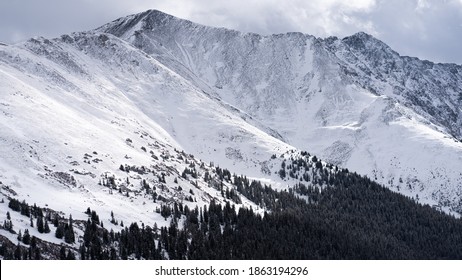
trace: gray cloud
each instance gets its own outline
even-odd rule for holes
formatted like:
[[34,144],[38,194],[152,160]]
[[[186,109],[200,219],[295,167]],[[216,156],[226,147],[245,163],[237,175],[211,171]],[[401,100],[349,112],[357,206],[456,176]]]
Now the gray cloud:
[[108,0],[93,1],[87,0],[66,1],[54,0],[2,0],[0,12],[0,41],[11,43],[35,36],[55,37],[65,33],[92,29],[119,17],[149,9],[156,9],[206,25],[231,28],[246,32],[254,32],[262,34],[284,33],[290,31],[297,31],[321,37],[332,36],[344,37],[359,31],[370,33],[388,44],[402,55],[408,55],[439,62],[454,62],[462,65],[462,53],[458,50],[462,39],[462,0],[353,0],[349,1],[337,0],[241,0],[227,1],[205,0],[134,0],[130,1]]
[[438,62],[451,62],[462,63],[462,55],[458,49],[460,50],[462,30],[462,1],[444,1],[440,0],[428,1],[410,1],[388,0],[379,2],[371,12],[365,15],[360,15],[367,18],[374,23],[375,35],[400,53],[406,55],[414,56]]

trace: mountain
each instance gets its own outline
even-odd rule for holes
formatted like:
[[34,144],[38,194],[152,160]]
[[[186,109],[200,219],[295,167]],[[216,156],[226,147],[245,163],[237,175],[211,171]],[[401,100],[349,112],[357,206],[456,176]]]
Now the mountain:
[[[122,224],[138,223],[176,232],[179,222],[198,218],[199,213],[184,210],[207,207],[223,215],[215,205],[241,213],[241,218],[258,224],[259,215],[278,220],[298,213],[309,220],[296,219],[297,225],[318,224],[316,235],[328,232],[332,242],[341,242],[330,218],[366,220],[378,226],[391,216],[411,235],[419,231],[425,232],[422,243],[414,244],[407,255],[399,249],[406,239],[389,228],[386,236],[369,230],[366,223],[341,227],[349,237],[362,235],[361,252],[376,244],[396,248],[396,256],[426,258],[459,256],[460,252],[447,250],[459,236],[453,234],[460,221],[414,203],[422,202],[456,215],[462,211],[461,136],[461,65],[438,64],[400,56],[383,43],[363,32],[343,39],[332,38],[322,39],[298,33],[265,36],[200,25],[153,10],[119,19],[94,30],[74,33],[51,39],[39,37],[14,45],[0,45],[0,182],[1,210],[5,218],[0,235],[4,256],[21,249],[15,245],[19,231],[38,237],[43,258],[56,258],[62,241],[54,231],[67,228],[66,250],[76,253],[93,247],[87,236],[97,236],[107,241],[103,233],[127,231]],[[442,247],[429,253],[419,246],[430,239]],[[37,224],[42,219],[53,224],[51,233],[43,234]],[[431,239],[436,228],[447,231],[447,240]],[[317,258],[340,257],[337,251],[321,255],[302,255]],[[429,229],[422,229],[414,223],[421,220],[431,221]],[[411,197],[414,201],[383,189],[377,183]],[[403,222],[400,217],[406,212],[420,219]],[[103,258],[109,258],[111,247],[122,243],[114,239]],[[362,256],[384,258],[384,251]],[[165,255],[172,259],[176,253],[165,247]],[[345,204],[338,209],[333,207],[342,196]],[[351,207],[357,210],[343,214],[336,212]],[[76,240],[70,240],[69,228],[75,230]],[[322,250],[333,247],[323,242]],[[357,174],[369,176],[375,183]],[[242,258],[249,248],[242,248]],[[362,191],[365,200],[357,199]],[[363,213],[377,211],[376,216]],[[276,238],[262,242],[275,243]],[[360,255],[343,255],[352,258]]]
[[[56,209],[80,210],[82,201],[101,206],[107,212],[120,207],[120,201],[107,200],[106,191],[97,184],[111,176],[126,179],[126,186],[141,186],[139,175],[128,175],[119,169],[119,165],[125,165],[150,168],[153,174],[165,173],[170,181],[179,176],[192,162],[182,162],[177,158],[184,158],[183,151],[194,151],[196,156],[208,155],[220,164],[229,163],[238,160],[236,170],[250,166],[254,167],[277,151],[283,152],[292,147],[244,121],[245,115],[216,99],[212,98],[141,51],[114,36],[92,33],[79,33],[53,40],[38,38],[17,46],[0,50],[2,63],[1,75],[2,93],[2,147],[1,180],[4,185],[12,186],[19,197],[33,197],[35,202]],[[148,205],[134,211],[124,210],[130,220],[142,220],[141,213],[155,209],[155,205]],[[154,175],[151,183],[162,184]],[[68,201],[69,190],[76,199]],[[125,202],[122,207],[134,207],[131,203]],[[183,187],[183,192],[188,195],[189,188]],[[250,145],[241,146],[244,141]],[[188,180],[184,180],[187,185],[191,185]]]
[[249,114],[255,119],[276,131],[284,141],[299,149],[310,151],[329,162],[351,169],[368,176],[392,189],[414,197],[418,195],[421,201],[448,207],[460,212],[462,175],[459,167],[462,159],[462,110],[462,66],[453,64],[438,64],[407,57],[402,57],[382,42],[362,32],[342,39],[333,37],[322,39],[299,33],[291,33],[266,36],[203,26],[153,10],[120,19],[101,27],[97,31],[110,33],[127,41],[190,80],[198,81],[197,86],[208,92],[212,92],[231,105]]

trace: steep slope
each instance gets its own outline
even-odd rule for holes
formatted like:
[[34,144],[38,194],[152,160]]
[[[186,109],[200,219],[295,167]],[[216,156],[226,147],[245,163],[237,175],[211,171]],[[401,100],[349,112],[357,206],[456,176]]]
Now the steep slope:
[[[244,121],[246,115],[211,97],[146,54],[114,36],[90,32],[67,35],[52,40],[37,38],[15,46],[0,46],[0,92],[2,101],[0,107],[0,153],[2,157],[0,164],[0,180],[5,187],[2,193],[8,197],[10,188],[17,199],[28,201],[72,214],[76,217],[82,216],[82,205],[87,205],[106,214],[114,208],[125,220],[153,222],[152,212],[160,205],[149,203],[151,195],[137,201],[129,197],[145,184],[138,174],[128,174],[118,168],[122,165],[149,169],[141,173],[153,173],[145,180],[156,185],[168,185],[172,190],[162,196],[173,199],[177,186],[181,186],[180,197],[188,197],[192,187],[198,197],[193,205],[207,203],[217,195],[209,187],[199,189],[191,186],[189,180],[178,178],[190,164],[202,165],[201,159],[207,163],[234,168],[235,172],[245,171],[248,176],[262,177],[260,163],[276,152],[284,152],[291,147]],[[129,198],[109,195],[113,192],[105,186],[109,179],[128,193]],[[184,161],[185,154],[195,154],[197,160]],[[167,178],[158,179],[162,172]],[[179,183],[172,183],[176,177]]]
[[321,39],[299,33],[293,33],[265,36],[203,26],[153,10],[119,19],[96,30],[114,34],[154,57],[207,92],[219,95],[223,100],[249,114],[262,123],[277,131],[286,142],[300,149],[308,150],[331,162],[365,174],[391,188],[429,203],[434,203],[461,211],[462,175],[459,167],[462,161],[461,106],[462,66],[450,64],[437,64],[412,58],[400,56],[383,43],[362,32],[343,39],[334,38]]

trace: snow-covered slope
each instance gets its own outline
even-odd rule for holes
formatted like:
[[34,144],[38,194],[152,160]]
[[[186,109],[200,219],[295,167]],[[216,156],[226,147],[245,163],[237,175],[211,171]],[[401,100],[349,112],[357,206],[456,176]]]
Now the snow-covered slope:
[[[83,211],[89,206],[108,218],[111,210],[124,221],[142,221],[149,224],[163,221],[155,212],[163,203],[184,202],[194,208],[215,199],[226,201],[215,188],[204,180],[181,177],[186,168],[195,168],[200,179],[207,172],[214,176],[214,166],[232,168],[233,172],[246,174],[253,177],[262,177],[260,162],[270,159],[272,154],[285,152],[292,147],[264,132],[265,126],[255,127],[244,120],[250,117],[204,92],[145,53],[113,35],[88,32],[68,35],[52,40],[37,38],[15,46],[0,46],[0,178],[3,196],[8,196],[73,215],[74,219],[86,219]],[[154,203],[152,193],[144,190],[146,182],[165,199]],[[28,222],[14,221],[17,227]],[[244,205],[254,205],[242,198]]]
[[152,56],[205,91],[217,95],[230,104],[249,114],[259,121],[278,132],[286,142],[300,149],[307,150],[331,162],[367,175],[391,188],[426,202],[449,206],[461,212],[462,176],[460,169],[462,161],[462,110],[462,67],[454,64],[438,64],[407,57],[401,57],[382,42],[362,32],[342,39],[333,37],[322,39],[299,33],[291,33],[266,36],[204,26],[176,18],[158,11],[147,12],[119,19],[96,30],[118,36]]
[[[269,183],[276,188],[284,188],[299,181],[289,176],[283,180],[278,173],[284,158],[297,157],[300,150],[306,150],[329,162],[369,176],[393,189],[432,204],[438,204],[448,210],[461,211],[462,175],[460,169],[462,158],[460,103],[461,68],[455,65],[439,65],[399,56],[382,43],[363,33],[341,40],[334,38],[321,39],[298,33],[264,36],[202,26],[154,10],[115,21],[93,31],[70,34],[55,39],[35,38],[16,45],[0,45],[0,192],[3,199],[11,197],[61,212],[78,220],[86,220],[85,208],[92,207],[108,222],[112,210],[119,221],[168,224],[158,213],[160,207],[179,201],[193,208],[214,200],[259,208],[240,194],[238,198],[223,196],[221,189],[234,189],[231,179],[214,180],[221,175],[216,166]],[[15,228],[27,229],[29,221],[12,212]],[[5,216],[8,206],[0,203],[0,215]],[[15,235],[2,231],[13,242]],[[60,243],[51,235],[47,241]]]

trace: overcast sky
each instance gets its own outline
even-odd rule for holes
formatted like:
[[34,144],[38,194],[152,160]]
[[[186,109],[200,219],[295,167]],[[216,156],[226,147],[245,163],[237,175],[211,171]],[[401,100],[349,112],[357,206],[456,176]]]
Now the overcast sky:
[[0,0],[0,41],[7,43],[22,41],[34,36],[54,37],[67,33],[92,29],[119,17],[151,9],[155,9],[202,24],[264,34],[281,33],[291,31],[297,31],[321,37],[336,36],[341,38],[362,31],[371,34],[388,44],[402,55],[415,56],[437,62],[453,62],[462,65],[462,0],[224,0],[100,0],[96,1],[86,0],[65,1],[61,0]]

